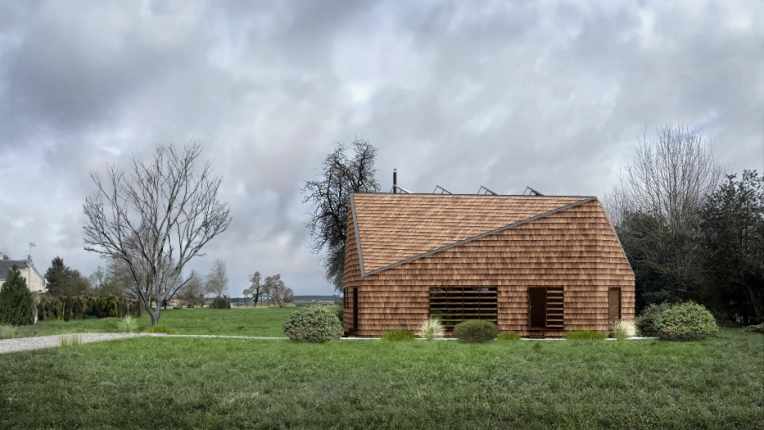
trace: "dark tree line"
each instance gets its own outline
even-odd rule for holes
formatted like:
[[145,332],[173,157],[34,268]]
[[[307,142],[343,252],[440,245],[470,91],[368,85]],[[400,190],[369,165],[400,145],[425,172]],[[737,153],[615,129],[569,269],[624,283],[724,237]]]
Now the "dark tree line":
[[606,198],[614,224],[636,276],[637,312],[652,303],[673,302],[692,300],[705,305],[720,319],[742,319],[745,323],[764,321],[764,178],[755,171],[744,171],[740,179],[735,174],[725,176],[721,167],[714,159],[707,142],[698,134],[678,126],[667,126],[660,130],[655,138],[641,140],[633,161],[627,167],[620,185]]

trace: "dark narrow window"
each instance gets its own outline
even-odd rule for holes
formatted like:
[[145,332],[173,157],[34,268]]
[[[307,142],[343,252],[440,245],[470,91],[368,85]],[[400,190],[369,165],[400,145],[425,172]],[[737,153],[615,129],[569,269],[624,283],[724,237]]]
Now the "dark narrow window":
[[352,325],[353,330],[357,330],[358,328],[358,288],[354,288],[352,289],[353,311],[353,327]]
[[608,321],[610,326],[616,321],[621,319],[621,288],[610,288],[608,292]]
[[430,288],[430,316],[440,318],[447,330],[451,330],[458,323],[471,319],[480,319],[497,323],[497,288],[479,287],[445,287],[443,288]]

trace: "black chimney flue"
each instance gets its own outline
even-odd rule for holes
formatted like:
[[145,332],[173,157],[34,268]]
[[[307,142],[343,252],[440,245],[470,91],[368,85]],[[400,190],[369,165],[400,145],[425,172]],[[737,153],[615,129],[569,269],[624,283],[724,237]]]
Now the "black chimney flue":
[[397,193],[397,169],[394,169],[393,176],[393,192],[394,194]]

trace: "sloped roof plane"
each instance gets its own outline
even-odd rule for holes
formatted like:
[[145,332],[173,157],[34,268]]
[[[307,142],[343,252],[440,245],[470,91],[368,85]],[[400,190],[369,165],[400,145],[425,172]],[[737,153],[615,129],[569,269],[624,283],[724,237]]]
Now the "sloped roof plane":
[[361,276],[366,276],[445,249],[569,208],[596,199],[592,197],[562,197],[418,194],[370,194],[359,193],[351,196],[351,207],[361,268]]

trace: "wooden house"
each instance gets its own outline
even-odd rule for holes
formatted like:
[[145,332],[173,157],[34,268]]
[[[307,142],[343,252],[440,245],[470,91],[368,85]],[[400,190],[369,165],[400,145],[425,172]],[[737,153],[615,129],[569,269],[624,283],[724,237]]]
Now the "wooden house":
[[344,273],[344,326],[347,334],[361,336],[377,336],[391,329],[416,329],[426,318],[439,316],[450,331],[457,322],[477,318],[496,322],[501,331],[513,331],[522,336],[539,337],[559,337],[571,330],[590,329],[606,331],[614,319],[634,320],[635,278],[613,227],[601,203],[594,197],[355,193],[350,197]]

